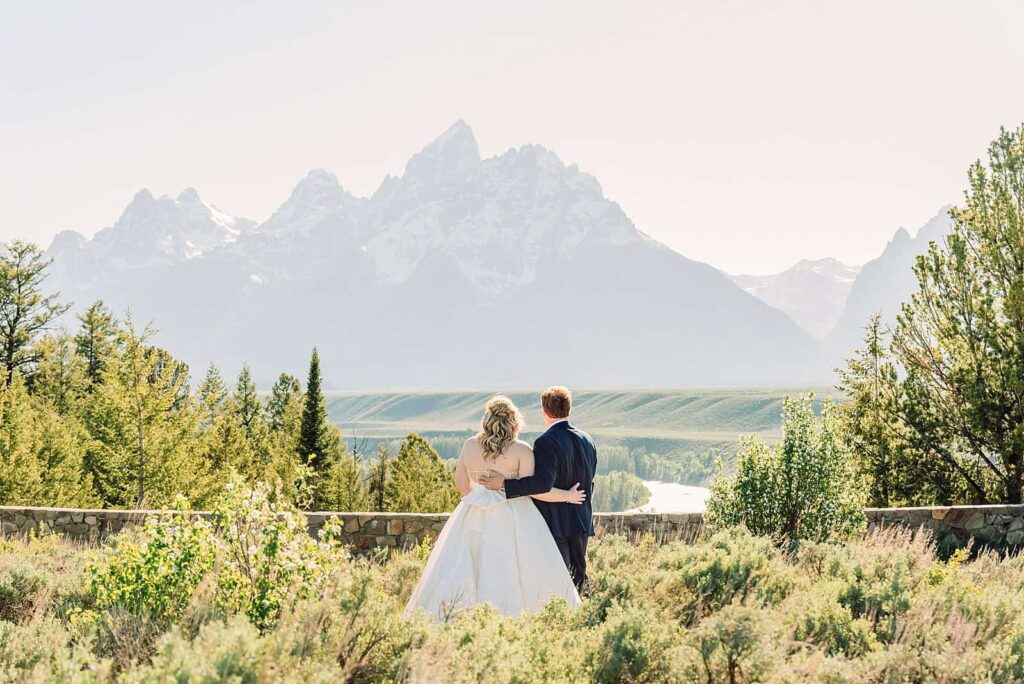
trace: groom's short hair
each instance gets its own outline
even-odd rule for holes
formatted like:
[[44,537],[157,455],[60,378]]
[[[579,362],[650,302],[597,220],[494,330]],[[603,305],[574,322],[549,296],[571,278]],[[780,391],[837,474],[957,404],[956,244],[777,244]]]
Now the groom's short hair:
[[572,397],[570,390],[563,386],[551,386],[542,393],[541,399],[543,409],[546,415],[553,419],[562,419],[568,417],[571,409]]

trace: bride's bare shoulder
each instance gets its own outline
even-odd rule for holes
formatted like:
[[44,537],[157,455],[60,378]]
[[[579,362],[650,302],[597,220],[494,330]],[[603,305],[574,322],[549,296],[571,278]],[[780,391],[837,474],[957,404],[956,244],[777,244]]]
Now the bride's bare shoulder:
[[460,452],[460,456],[475,454],[482,452],[482,449],[476,436],[466,439]]
[[509,451],[518,455],[532,455],[533,451],[530,445],[520,440],[516,440],[510,447]]

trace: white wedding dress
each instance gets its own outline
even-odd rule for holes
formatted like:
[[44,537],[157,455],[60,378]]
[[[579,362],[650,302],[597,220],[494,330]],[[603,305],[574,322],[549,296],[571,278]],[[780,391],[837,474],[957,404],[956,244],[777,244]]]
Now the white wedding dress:
[[580,598],[546,523],[528,496],[507,500],[502,492],[492,491],[473,480],[470,490],[454,511],[438,537],[423,573],[406,607],[406,615],[421,610],[438,620],[443,620],[460,610],[476,604],[489,603],[504,615],[513,616],[540,609],[552,597],[563,597],[572,608],[580,605]]

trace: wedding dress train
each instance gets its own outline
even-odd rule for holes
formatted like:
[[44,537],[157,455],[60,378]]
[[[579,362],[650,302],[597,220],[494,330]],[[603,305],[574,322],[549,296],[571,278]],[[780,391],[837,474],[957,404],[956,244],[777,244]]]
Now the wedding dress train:
[[440,533],[421,577],[406,607],[407,614],[422,610],[435,619],[445,619],[459,610],[480,603],[490,603],[502,614],[512,616],[539,609],[552,597],[563,597],[572,608],[580,605],[580,598],[547,526],[531,499],[525,497],[506,500],[503,493],[490,490],[473,481],[470,492],[463,498]]

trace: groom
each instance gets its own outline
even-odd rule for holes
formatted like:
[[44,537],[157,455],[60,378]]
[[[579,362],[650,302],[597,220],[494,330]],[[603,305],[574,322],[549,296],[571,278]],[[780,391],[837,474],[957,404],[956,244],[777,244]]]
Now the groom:
[[544,493],[555,487],[569,489],[578,483],[587,496],[582,505],[533,500],[547,524],[577,588],[583,593],[586,582],[586,554],[589,537],[594,535],[591,505],[596,464],[596,449],[590,436],[569,424],[572,396],[566,387],[555,386],[544,391],[541,398],[543,417],[549,428],[534,441],[535,467],[534,475],[516,479],[507,479],[492,470],[490,475],[481,477],[479,481],[491,490],[504,489],[508,498]]

